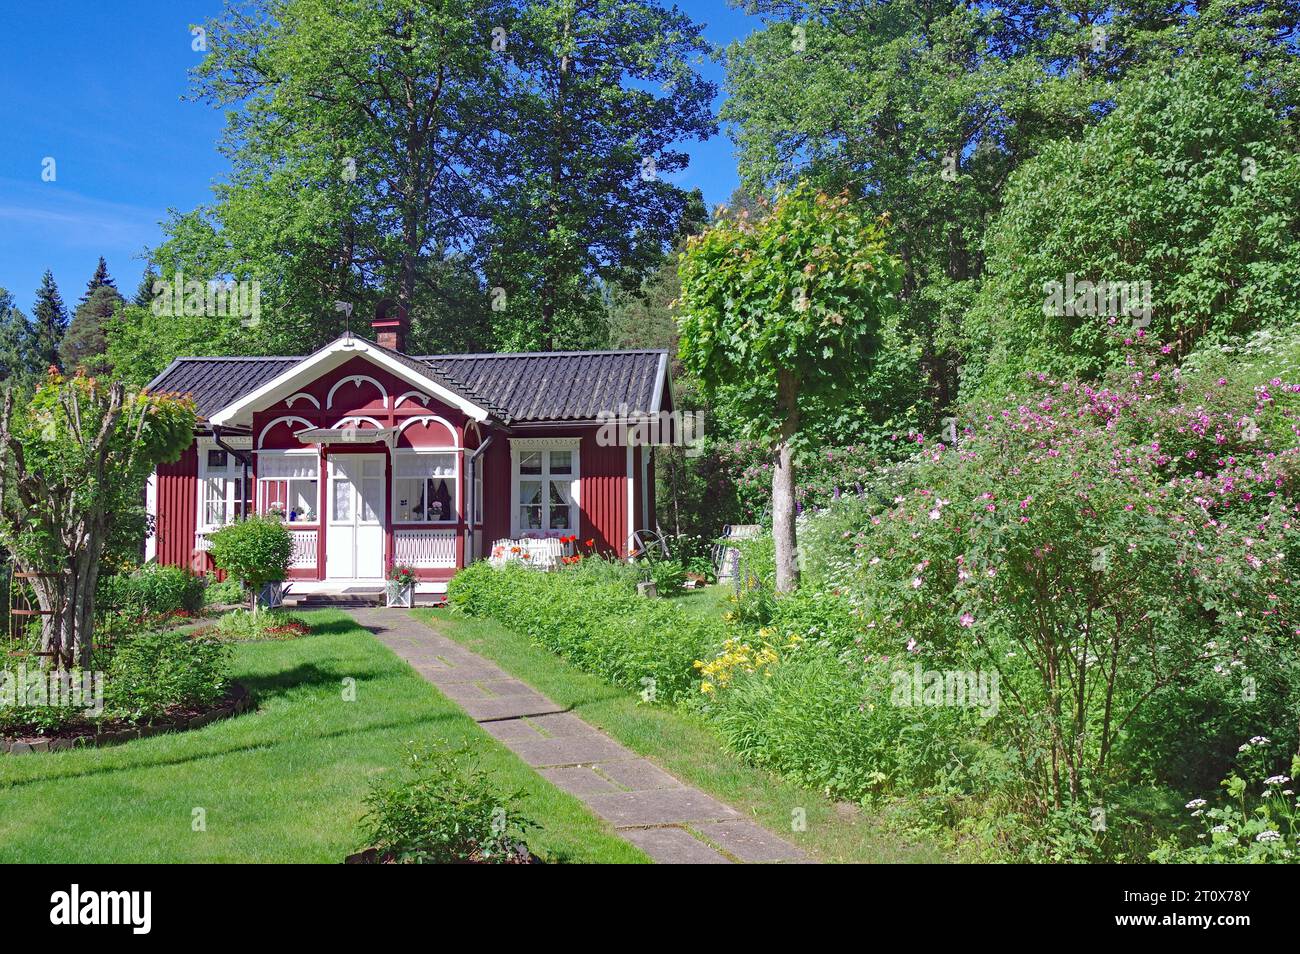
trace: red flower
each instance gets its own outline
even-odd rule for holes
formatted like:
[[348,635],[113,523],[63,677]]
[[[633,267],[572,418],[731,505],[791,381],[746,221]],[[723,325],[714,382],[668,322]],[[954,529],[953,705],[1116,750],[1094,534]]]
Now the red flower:
[[585,541],[585,545],[589,547],[594,546],[594,539],[590,538]]

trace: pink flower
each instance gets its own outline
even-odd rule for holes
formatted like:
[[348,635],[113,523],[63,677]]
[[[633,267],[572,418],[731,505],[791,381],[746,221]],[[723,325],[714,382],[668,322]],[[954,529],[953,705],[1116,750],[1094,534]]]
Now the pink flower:
[[972,627],[974,620],[973,615],[969,613],[965,613],[959,618],[959,622],[962,627],[967,628]]

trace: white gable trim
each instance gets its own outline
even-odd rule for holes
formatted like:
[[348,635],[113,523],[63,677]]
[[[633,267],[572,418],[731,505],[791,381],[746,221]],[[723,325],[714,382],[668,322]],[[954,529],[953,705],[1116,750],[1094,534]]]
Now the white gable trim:
[[277,418],[269,422],[261,431],[258,436],[257,447],[260,450],[263,446],[266,435],[272,429],[281,423],[298,421],[305,425],[308,429],[313,426],[311,422],[305,418],[294,415],[285,415]]
[[402,393],[394,402],[394,408],[398,408],[405,399],[412,398],[417,399],[417,403],[427,407],[431,400],[429,396],[418,390],[413,390]]
[[364,381],[373,384],[381,393],[386,408],[389,396],[387,391],[377,379],[369,375],[358,374],[342,379],[334,384],[328,393],[326,401],[326,408],[332,408],[334,396],[338,389],[347,383],[358,386]]
[[[452,436],[454,448],[459,448],[457,429],[447,420],[437,415],[430,414],[406,419],[398,428],[399,436],[409,427],[417,423],[426,424],[431,421],[437,422],[444,426]],[[425,448],[415,448],[415,450],[425,450]]]
[[292,408],[295,402],[299,400],[305,400],[310,401],[319,411],[320,407],[320,402],[313,396],[305,392],[300,392],[285,399],[285,403],[287,407]]
[[297,391],[304,380],[313,380],[356,356],[361,356],[441,401],[460,410],[473,420],[481,421],[487,419],[488,411],[364,341],[342,336],[261,386],[211,415],[208,422],[215,425],[250,422],[253,411],[271,405]]

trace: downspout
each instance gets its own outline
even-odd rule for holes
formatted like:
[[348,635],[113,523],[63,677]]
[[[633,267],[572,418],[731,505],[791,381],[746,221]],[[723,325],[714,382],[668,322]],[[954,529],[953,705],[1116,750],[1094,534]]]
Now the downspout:
[[241,450],[236,449],[226,443],[221,436],[222,426],[218,425],[212,425],[214,443],[241,463],[243,467],[243,474],[242,489],[244,498],[242,502],[244,518],[248,517],[251,501],[251,493],[249,483],[251,460],[251,455]]
[[494,435],[489,434],[479,445],[469,457],[469,472],[467,489],[469,502],[467,526],[469,527],[469,537],[467,543],[468,563],[478,556],[474,551],[474,515],[478,502],[475,497],[475,480],[478,458],[492,443]]

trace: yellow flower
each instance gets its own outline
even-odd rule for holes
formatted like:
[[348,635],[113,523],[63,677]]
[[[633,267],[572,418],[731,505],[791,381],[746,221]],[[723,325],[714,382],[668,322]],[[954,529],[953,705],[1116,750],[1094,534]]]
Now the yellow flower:
[[715,687],[710,683],[706,681],[701,683],[701,693],[712,693]]

